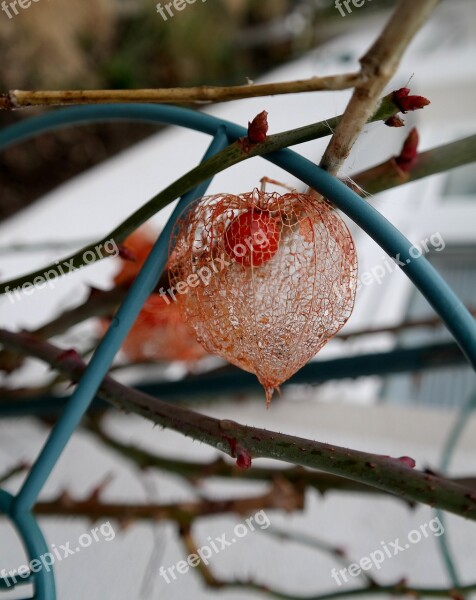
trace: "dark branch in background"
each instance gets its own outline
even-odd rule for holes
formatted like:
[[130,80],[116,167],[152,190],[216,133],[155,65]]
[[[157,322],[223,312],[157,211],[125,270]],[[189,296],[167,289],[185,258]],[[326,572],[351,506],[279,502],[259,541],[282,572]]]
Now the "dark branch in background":
[[21,462],[0,475],[0,485],[3,484],[13,477],[23,472],[28,469],[30,465],[25,462]]
[[[333,380],[353,379],[364,376],[383,375],[407,372],[417,373],[425,370],[453,366],[462,366],[467,364],[459,346],[454,342],[441,343],[399,348],[390,351],[359,354],[330,359],[309,362],[283,385],[308,384],[318,385]],[[242,393],[262,389],[253,375],[230,364],[198,374],[186,376],[178,380],[161,379],[147,383],[136,383],[133,388],[146,394],[161,398],[168,401],[190,401],[194,399],[220,399],[227,393],[234,397]],[[66,378],[60,375],[55,378],[47,386],[15,389],[1,388],[0,416],[17,416],[29,414],[48,416],[54,416],[62,411],[66,397],[58,395],[52,395],[52,391],[59,381],[64,384]],[[91,411],[103,412],[106,408],[106,404],[97,399],[91,407]],[[110,369],[109,373],[130,365],[117,365]],[[10,351],[20,357],[18,352]]]
[[[337,598],[374,595],[407,596],[417,597],[421,596],[457,598],[462,598],[464,594],[476,590],[476,582],[466,586],[447,588],[430,588],[411,586],[404,580],[400,580],[393,584],[387,585],[379,584],[370,577],[367,585],[357,588],[352,588],[306,596],[284,593],[268,585],[256,582],[252,579],[246,580],[227,580],[215,577],[210,566],[201,561],[197,566],[196,570],[199,574],[204,584],[213,589],[219,589],[257,592],[278,600],[332,600]],[[179,532],[187,555],[196,554],[201,545],[195,541],[190,528],[184,528]]]
[[[476,521],[476,492],[440,477],[413,469],[414,462],[407,457],[396,458],[357,451],[280,433],[242,425],[231,420],[221,420],[197,413],[181,406],[166,403],[120,384],[110,377],[105,377],[99,391],[99,396],[119,409],[138,414],[154,422],[207,444],[235,458],[238,466],[250,467],[252,458],[266,457],[313,468],[344,477],[378,488],[410,502],[420,502]],[[15,333],[0,329],[0,343],[34,357],[48,364],[77,382],[85,370],[85,364],[74,350],[63,350],[27,334]]]
[[[344,341],[350,339],[369,335],[386,334],[398,334],[408,329],[423,328],[432,328],[443,327],[443,322],[440,317],[436,315],[437,316],[420,319],[410,320],[405,320],[400,323],[395,325],[381,326],[373,328],[364,328],[362,329],[339,333],[336,338]],[[476,316],[476,309],[474,308],[467,307],[469,312],[474,316]]]
[[258,496],[223,500],[202,499],[198,501],[189,501],[166,504],[150,504],[108,503],[101,501],[96,489],[86,500],[76,500],[67,491],[51,501],[43,501],[36,504],[34,510],[35,514],[43,516],[83,517],[90,519],[95,522],[101,519],[115,519],[124,524],[130,524],[134,521],[141,520],[150,520],[156,522],[165,520],[174,521],[182,526],[191,524],[196,518],[229,513],[241,515],[248,515],[253,512],[262,509],[292,511],[302,510],[304,506],[304,495],[302,490],[285,482],[276,481],[270,486],[268,491]]

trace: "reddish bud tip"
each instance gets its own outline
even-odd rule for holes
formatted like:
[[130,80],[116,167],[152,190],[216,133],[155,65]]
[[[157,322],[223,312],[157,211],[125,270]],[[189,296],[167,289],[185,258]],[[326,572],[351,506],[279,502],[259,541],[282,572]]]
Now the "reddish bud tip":
[[404,98],[409,96],[410,92],[410,88],[404,87],[393,92],[394,98],[395,100],[399,100],[404,99]]
[[413,128],[410,132],[405,141],[399,156],[395,159],[397,164],[402,170],[406,172],[410,172],[414,165],[418,156],[418,151],[419,137],[417,129]]
[[267,111],[261,111],[252,121],[248,123],[248,140],[252,143],[258,143],[263,142],[266,138],[268,130]]
[[400,110],[404,113],[415,110],[420,109],[430,104],[430,100],[422,96],[410,95],[410,88],[402,88],[393,92],[393,100]]
[[57,359],[58,361],[73,360],[77,360],[81,361],[81,358],[78,352],[74,349],[69,349],[64,351],[63,351],[58,354]]
[[230,454],[232,458],[236,458],[236,464],[238,468],[243,469],[247,469],[251,467],[252,460],[251,456],[247,450],[237,442],[236,438],[231,438],[227,436],[222,436],[228,443],[230,447]]
[[416,461],[412,458],[407,456],[404,456],[397,458],[398,461],[403,463],[410,468],[414,469],[416,465]]
[[385,121],[385,125],[389,126],[390,127],[403,127],[405,124],[403,120],[398,115],[394,115]]
[[247,469],[251,467],[252,461],[250,454],[243,448],[237,444],[236,450],[237,454],[237,458],[236,463],[237,467],[241,469]]
[[135,254],[126,247],[124,246],[119,246],[119,257],[123,259],[124,260],[132,262],[137,262],[137,258]]

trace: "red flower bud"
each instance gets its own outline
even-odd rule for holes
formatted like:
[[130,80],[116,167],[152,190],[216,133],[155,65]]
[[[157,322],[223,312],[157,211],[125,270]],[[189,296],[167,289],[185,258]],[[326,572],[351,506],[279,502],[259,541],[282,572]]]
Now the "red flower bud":
[[267,115],[268,115],[267,111],[261,111],[252,121],[248,123],[248,138],[249,142],[254,143],[258,143],[263,142],[266,138],[268,127]]
[[125,246],[120,245],[122,246],[119,246],[119,257],[123,259],[124,260],[132,262],[137,262],[137,256],[130,250]]
[[78,361],[82,361],[81,357],[78,352],[74,349],[68,349],[61,352],[57,355],[56,360],[61,361],[73,360]]
[[419,137],[417,129],[413,128],[410,132],[405,141],[399,156],[396,157],[395,160],[399,167],[405,172],[410,172],[414,166],[418,155],[418,149]]
[[247,450],[243,448],[237,443],[236,450],[236,463],[237,467],[244,470],[250,468],[252,463],[252,459],[250,455]]
[[251,467],[252,461],[251,455],[249,453],[242,445],[237,442],[236,438],[231,438],[225,435],[223,437],[228,443],[230,447],[230,455],[232,458],[236,458],[236,464],[238,468],[243,469],[247,469]]
[[398,115],[394,115],[385,121],[385,125],[389,126],[390,127],[403,127],[405,124],[403,120]]
[[413,458],[406,456],[402,456],[397,459],[398,461],[403,463],[407,466],[412,469],[415,468],[416,464],[416,462]]
[[410,89],[405,87],[400,89],[393,92],[393,99],[395,103],[403,113],[420,109],[429,104],[430,104],[430,100],[422,96],[410,95]]

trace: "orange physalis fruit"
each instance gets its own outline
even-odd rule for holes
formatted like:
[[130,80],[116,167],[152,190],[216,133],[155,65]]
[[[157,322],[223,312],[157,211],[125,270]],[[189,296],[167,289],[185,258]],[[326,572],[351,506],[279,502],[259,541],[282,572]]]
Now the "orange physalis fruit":
[[259,266],[272,258],[276,252],[278,248],[280,234],[279,223],[266,211],[261,211],[257,209],[252,209],[241,214],[234,219],[227,228],[225,232],[225,250],[228,255],[239,263],[247,267],[252,266]]
[[197,338],[206,350],[256,375],[265,389],[268,405],[274,391],[313,357],[343,326],[352,312],[356,289],[357,267],[354,243],[343,220],[327,201],[296,192],[283,194],[255,191],[239,195],[221,194],[198,199],[179,221],[171,245],[169,272],[171,285],[185,291],[180,297],[183,317],[195,330]]

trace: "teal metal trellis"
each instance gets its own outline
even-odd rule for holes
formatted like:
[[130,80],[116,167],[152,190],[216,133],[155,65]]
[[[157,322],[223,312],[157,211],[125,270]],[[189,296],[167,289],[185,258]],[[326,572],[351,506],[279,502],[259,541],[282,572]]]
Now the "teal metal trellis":
[[[18,494],[14,496],[0,490],[0,509],[12,520],[31,560],[47,552],[47,544],[31,511],[44,484],[59,458],[64,448],[93,399],[116,354],[149,294],[153,291],[166,264],[169,238],[178,217],[195,198],[204,195],[210,181],[205,181],[181,198],[167,224],[112,322],[108,331],[96,350],[75,391],[69,399],[61,416],[54,427]],[[412,244],[376,210],[337,179],[289,149],[269,153],[264,158],[281,167],[324,195],[365,231],[392,257],[398,256],[405,265],[404,271],[441,317],[472,366],[476,371],[476,325],[473,318],[458,298],[437,272],[423,256],[414,260],[410,253]],[[182,126],[211,135],[213,139],[204,157],[209,158],[246,133],[245,129],[233,123],[186,109],[162,105],[119,104],[115,105],[88,106],[58,110],[16,124],[0,131],[0,150],[44,132],[71,125],[110,120],[137,120]],[[42,569],[28,578],[34,586],[34,598],[41,600],[52,600],[56,598],[53,570]]]

